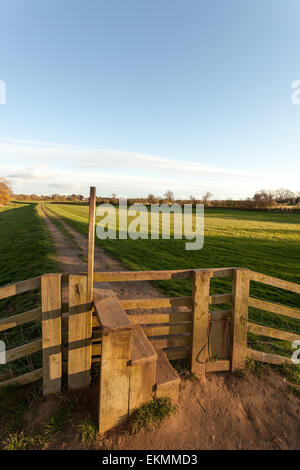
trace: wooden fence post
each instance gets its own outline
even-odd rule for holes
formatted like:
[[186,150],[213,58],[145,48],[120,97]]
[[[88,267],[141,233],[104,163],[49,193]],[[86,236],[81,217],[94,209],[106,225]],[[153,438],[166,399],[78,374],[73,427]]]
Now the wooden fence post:
[[249,275],[249,270],[245,268],[236,268],[233,273],[232,292],[232,346],[231,369],[232,371],[242,369],[245,367],[247,343],[248,306],[249,300],[249,288],[250,284]]
[[62,361],[61,328],[61,274],[48,274],[42,276],[41,281],[42,316],[42,338],[43,360],[43,394],[46,395],[54,393],[59,393],[61,389]]
[[92,302],[93,298],[93,287],[94,265],[94,255],[95,233],[95,225],[96,203],[96,188],[91,186],[90,191],[89,219],[88,242],[88,264],[87,287],[87,298],[88,302]]
[[201,270],[197,271],[194,271],[193,294],[193,322],[192,339],[191,362],[191,372],[200,375],[205,374],[206,364],[206,360],[208,356],[208,337],[209,315],[210,291],[210,286],[211,272],[207,270]]
[[68,329],[68,389],[78,389],[90,386],[91,354],[92,317],[91,308],[91,304],[87,300],[87,280],[86,276],[78,275],[69,275],[69,306]]

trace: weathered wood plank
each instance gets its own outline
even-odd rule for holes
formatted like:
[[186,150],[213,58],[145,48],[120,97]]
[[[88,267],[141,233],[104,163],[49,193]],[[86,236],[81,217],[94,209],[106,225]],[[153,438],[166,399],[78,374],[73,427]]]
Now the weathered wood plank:
[[156,350],[161,349],[173,348],[178,347],[187,346],[191,346],[191,343],[192,339],[190,334],[180,334],[178,335],[156,336],[150,336],[148,337],[149,341],[153,344]]
[[191,333],[192,331],[192,323],[188,324],[184,324],[172,325],[168,324],[162,325],[148,325],[143,327],[143,329],[147,337],[150,336],[156,336],[169,335],[187,333]]
[[230,349],[231,327],[232,308],[228,310],[218,311],[214,311],[210,313],[209,332],[210,332],[209,341],[209,350],[211,358],[224,359],[229,359],[230,355]]
[[69,282],[69,290],[68,343],[69,350],[68,359],[68,385],[69,389],[78,389],[90,386],[91,352],[92,320],[91,306],[87,298],[87,283],[86,276],[70,275]]
[[43,372],[42,368],[40,368],[19,376],[0,382],[0,388],[8,387],[13,386],[21,386],[34,382],[38,380],[43,377]]
[[186,358],[190,357],[190,348],[186,346],[187,347],[181,347],[169,348],[165,350],[165,352],[169,360],[174,360]]
[[37,308],[32,310],[22,313],[0,320],[0,332],[4,331],[9,329],[32,321],[41,320],[42,316],[42,310],[41,308]]
[[216,360],[218,361],[210,362],[211,361],[206,362],[206,369],[205,367],[206,372],[213,372],[226,371],[230,371],[231,365],[231,364],[230,360]]
[[[149,271],[130,271],[108,272],[94,272],[94,282],[111,282],[134,281],[162,280],[179,279],[192,279],[194,270],[191,269],[187,270],[171,270]],[[209,268],[208,270],[212,273],[212,277],[217,278],[231,277],[233,272],[234,268],[230,267],[231,268]]]
[[282,364],[288,362],[286,363],[292,364],[292,362],[291,358],[281,356],[251,349],[252,348],[248,348],[247,351],[247,356],[257,361],[273,364]]
[[111,290],[107,293],[111,295],[102,295],[97,288],[94,292],[94,302],[95,312],[97,316],[101,326],[104,335],[112,331],[124,329],[131,329],[131,324],[122,306],[117,298]]
[[42,350],[42,339],[38,339],[36,340],[31,342],[12,349],[7,350],[6,353],[6,362],[8,363],[15,360],[23,357],[28,356],[38,351]]
[[94,256],[95,234],[95,229],[96,207],[96,187],[90,187],[89,212],[88,240],[88,262],[87,285],[87,301],[91,303],[93,298],[93,286],[94,264]]
[[232,302],[232,294],[226,293],[228,294],[223,294],[211,295],[209,298],[210,303],[214,305],[219,304],[233,303]]
[[128,317],[131,323],[131,324],[148,325],[155,323],[158,324],[162,323],[166,323],[191,322],[192,318],[192,314],[191,310],[186,312],[166,313],[151,314],[153,313],[133,314],[128,314]]
[[248,326],[248,331],[254,334],[262,336],[274,338],[279,339],[290,342],[292,342],[300,339],[300,334],[293,333],[273,328],[260,325],[259,324],[249,323]]
[[275,303],[258,299],[251,297],[249,297],[249,306],[254,308],[259,309],[270,312],[289,317],[293,318],[300,319],[300,309],[293,308],[284,306],[279,304],[275,304]]
[[209,314],[210,288],[211,271],[195,271],[194,275],[193,292],[193,321],[192,338],[191,361],[191,372],[200,375],[205,374],[205,366],[208,355],[208,336]]
[[42,275],[41,286],[42,310],[42,335],[43,357],[43,391],[44,395],[60,392],[61,388],[62,362],[61,327],[61,274],[48,274],[43,276]]
[[275,278],[271,276],[256,272],[250,271],[250,280],[273,286],[274,287],[280,288],[286,290],[297,293],[300,293],[300,284],[295,283],[281,279]]
[[119,330],[111,330],[102,337],[102,353],[100,377],[99,415],[99,431],[103,433],[127,419],[129,410],[129,394],[130,368],[128,365],[131,358],[132,332],[130,329],[121,329]]
[[232,292],[233,301],[232,304],[232,344],[231,365],[232,371],[245,368],[247,341],[248,306],[249,292],[249,287],[250,283],[249,278],[249,270],[245,268],[236,268],[233,275]]
[[153,347],[147,338],[141,327],[135,324],[132,329],[132,344],[131,361],[131,365],[136,365],[147,362],[152,362],[157,360],[157,355]]
[[183,306],[192,307],[192,297],[174,297],[172,298],[157,298],[135,299],[129,299],[119,300],[120,303],[125,310],[143,309],[166,308],[173,308]]
[[36,289],[41,287],[41,277],[37,277],[28,280],[22,281],[16,283],[1,287],[0,290],[0,300],[22,293],[35,289]]

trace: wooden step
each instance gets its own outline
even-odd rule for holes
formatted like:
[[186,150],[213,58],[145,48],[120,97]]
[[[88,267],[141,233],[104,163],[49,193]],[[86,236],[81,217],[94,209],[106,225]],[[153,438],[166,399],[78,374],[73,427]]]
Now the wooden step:
[[155,361],[157,360],[157,354],[149,340],[147,338],[144,332],[140,326],[137,325],[132,327],[132,346],[131,361],[131,365],[133,366]]
[[129,412],[130,414],[136,409],[153,398],[153,391],[155,386],[156,374],[157,353],[156,352],[144,333],[141,327],[137,325],[132,328],[132,347],[131,356],[130,379],[129,406]]
[[178,403],[180,378],[170,363],[165,352],[163,351],[157,351],[158,358],[156,366],[156,396],[158,397],[167,396],[171,398],[174,403]]

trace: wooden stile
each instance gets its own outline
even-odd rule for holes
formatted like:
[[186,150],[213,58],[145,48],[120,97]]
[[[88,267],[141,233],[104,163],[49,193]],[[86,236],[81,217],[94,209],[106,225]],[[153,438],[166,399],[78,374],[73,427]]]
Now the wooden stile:
[[42,336],[43,358],[43,391],[44,395],[60,392],[61,388],[62,362],[61,327],[61,274],[49,274],[42,276],[41,283],[42,313]]
[[94,296],[94,303],[95,311],[101,326],[102,338],[99,405],[99,431],[104,432],[119,424],[128,417],[129,405],[130,368],[128,365],[131,359],[132,337],[132,327],[130,322],[113,291],[104,286],[103,289],[95,289]]
[[208,354],[208,336],[209,314],[210,288],[210,280],[212,275],[211,271],[200,270],[194,272],[193,297],[193,327],[192,338],[191,361],[191,371],[197,375],[201,375],[205,374],[206,365],[206,361]]
[[236,268],[233,275],[232,294],[233,301],[232,310],[232,346],[231,369],[232,371],[242,369],[244,368],[246,359],[247,337],[248,310],[249,290],[249,270],[245,268]]
[[91,353],[92,319],[90,304],[87,300],[87,281],[86,276],[74,275],[70,275],[69,282],[69,306],[68,329],[68,385],[69,389],[78,389],[86,387],[90,385]]

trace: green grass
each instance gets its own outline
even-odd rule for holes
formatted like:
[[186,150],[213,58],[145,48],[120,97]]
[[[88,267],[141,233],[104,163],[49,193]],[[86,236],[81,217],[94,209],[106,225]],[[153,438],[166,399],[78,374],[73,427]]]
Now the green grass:
[[[224,267],[239,266],[300,284],[300,214],[213,209],[205,211],[205,237],[203,249],[198,251],[185,251],[185,240],[161,240],[141,240],[118,240],[118,234],[116,240],[99,240],[96,236],[96,242],[131,270],[149,270]],[[68,204],[51,205],[51,210],[79,232],[88,235],[88,207]],[[280,289],[253,282],[251,286],[251,295],[260,298],[300,309],[300,296]],[[254,322],[293,332],[300,333],[300,321],[250,308],[248,317]],[[292,351],[289,343],[249,335],[249,345],[257,349],[291,357]],[[167,282],[161,280],[154,283],[166,294],[172,296],[191,295],[191,280],[173,280]],[[229,292],[231,288],[231,281],[227,279],[212,280],[212,294]],[[213,307],[218,309],[227,307],[225,305]]]
[[45,435],[48,441],[55,437],[61,432],[68,422],[75,408],[76,402],[76,396],[69,397],[64,395],[60,395],[58,399],[60,400],[59,404],[55,412],[51,417],[45,424]]
[[158,398],[155,398],[151,401],[143,405],[137,409],[130,419],[129,423],[130,431],[133,435],[143,429],[143,428],[149,431],[155,430],[162,422],[166,418],[174,414],[176,410],[176,406],[174,405],[169,397],[162,397]]
[[[40,214],[40,207],[35,204],[12,204],[0,208],[0,247],[1,251],[0,264],[0,287],[15,282],[32,278],[48,272],[57,271],[57,265],[54,256],[54,247],[52,241]],[[4,300],[0,301],[0,319],[32,309],[40,305],[40,293],[38,289],[30,292],[17,295]],[[40,322],[32,322],[0,333],[0,340],[4,340],[7,350],[33,340],[41,336],[41,327]],[[41,352],[26,358],[17,360],[5,366],[0,366],[0,381],[36,368],[41,365]]]
[[96,424],[92,421],[89,415],[86,419],[81,422],[78,426],[78,432],[77,439],[80,439],[81,443],[81,444],[86,445],[90,443],[94,440],[98,433],[98,429]]

